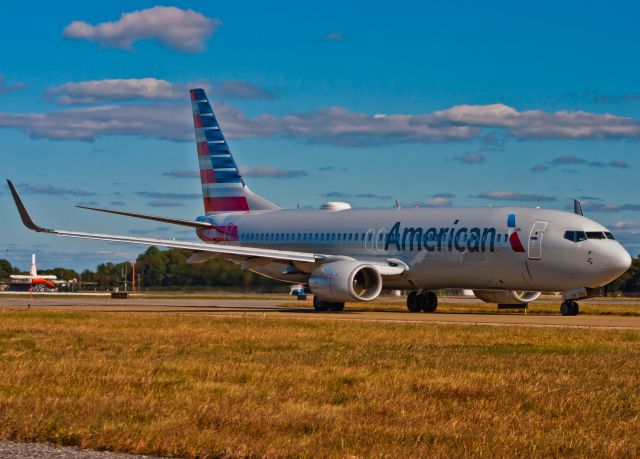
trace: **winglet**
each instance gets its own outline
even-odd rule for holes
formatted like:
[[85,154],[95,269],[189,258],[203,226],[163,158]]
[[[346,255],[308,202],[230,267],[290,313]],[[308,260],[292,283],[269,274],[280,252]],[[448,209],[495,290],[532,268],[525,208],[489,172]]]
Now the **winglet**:
[[39,232],[50,232],[51,230],[46,229],[39,226],[34,223],[11,181],[7,180],[8,185],[23,223],[26,227],[34,231]]
[[584,215],[583,212],[580,200],[574,199],[574,213],[580,215]]

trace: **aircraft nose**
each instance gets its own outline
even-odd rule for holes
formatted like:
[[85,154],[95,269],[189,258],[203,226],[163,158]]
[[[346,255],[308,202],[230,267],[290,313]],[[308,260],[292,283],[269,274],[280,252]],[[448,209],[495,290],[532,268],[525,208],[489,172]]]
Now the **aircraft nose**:
[[604,264],[605,269],[610,270],[612,275],[619,276],[626,272],[632,264],[632,259],[630,255],[622,246],[618,244],[615,250],[611,250],[607,253],[605,258],[606,260]]

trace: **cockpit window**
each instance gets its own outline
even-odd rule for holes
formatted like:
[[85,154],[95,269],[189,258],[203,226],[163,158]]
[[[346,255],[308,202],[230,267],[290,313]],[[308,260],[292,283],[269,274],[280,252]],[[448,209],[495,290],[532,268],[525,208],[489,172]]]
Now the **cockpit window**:
[[588,239],[605,239],[606,237],[604,233],[602,232],[596,231],[592,231],[590,232],[586,232],[586,235]]
[[610,232],[606,232],[604,233],[607,239],[614,240],[614,236]]
[[587,239],[587,236],[584,231],[566,231],[564,235],[564,238],[573,242],[579,242],[583,241]]

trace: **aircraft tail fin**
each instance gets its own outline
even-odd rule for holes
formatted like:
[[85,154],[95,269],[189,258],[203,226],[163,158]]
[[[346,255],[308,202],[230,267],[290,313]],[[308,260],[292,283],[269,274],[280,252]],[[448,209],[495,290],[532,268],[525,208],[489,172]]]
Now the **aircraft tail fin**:
[[243,180],[204,90],[200,88],[190,89],[198,156],[205,211],[207,215],[222,212],[247,211],[254,210],[273,210],[280,209],[277,205],[255,194],[248,188]]

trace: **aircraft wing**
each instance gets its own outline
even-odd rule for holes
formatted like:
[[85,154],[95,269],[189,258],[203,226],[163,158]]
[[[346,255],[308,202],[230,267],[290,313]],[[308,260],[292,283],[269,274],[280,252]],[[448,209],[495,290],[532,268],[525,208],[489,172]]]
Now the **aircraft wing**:
[[[31,230],[46,233],[69,237],[144,245],[183,249],[226,255],[234,259],[252,260],[259,259],[309,263],[313,264],[331,261],[331,255],[283,250],[259,248],[221,244],[212,244],[164,239],[137,237],[121,235],[81,232],[44,228],[34,223],[11,181],[7,180],[11,192],[20,216],[24,225]],[[399,275],[409,267],[399,260],[391,259],[387,261],[366,262],[376,266],[382,275]]]

